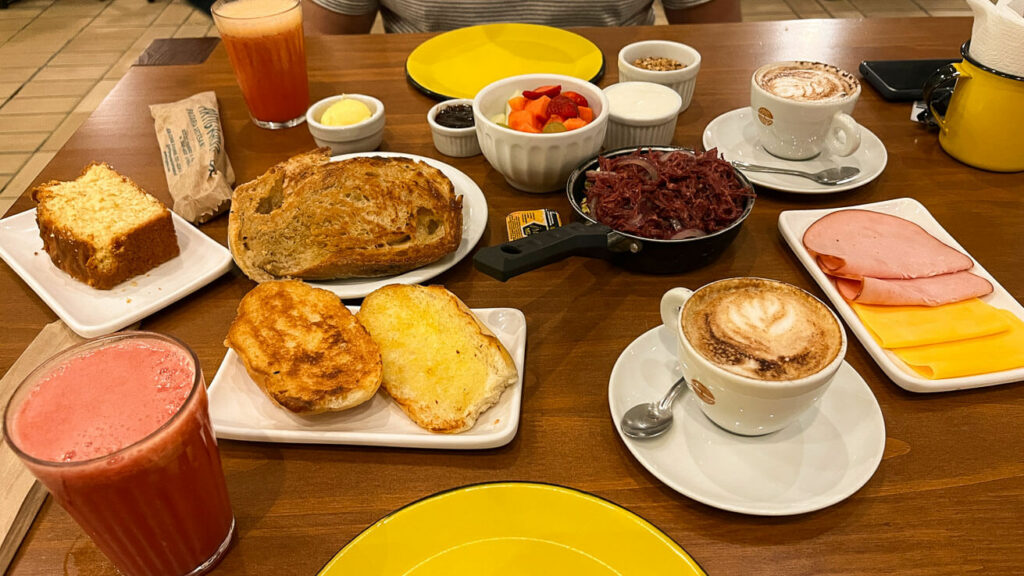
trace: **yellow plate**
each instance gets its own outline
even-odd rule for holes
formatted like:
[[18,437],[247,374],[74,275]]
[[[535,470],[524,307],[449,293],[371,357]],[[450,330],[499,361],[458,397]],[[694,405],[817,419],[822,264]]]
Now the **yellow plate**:
[[448,576],[462,574],[477,576],[520,576],[526,574],[568,574],[584,576],[613,576],[667,574],[678,576],[706,574],[680,546],[644,519],[616,505],[595,496],[567,488],[545,484],[506,482],[474,485],[437,494],[404,507],[375,523],[350,542],[321,571],[319,576],[343,576],[369,573],[379,576]]
[[604,58],[597,46],[582,36],[562,29],[539,25],[512,23],[500,23],[461,28],[441,34],[419,45],[409,56],[406,63],[406,74],[411,84],[428,95],[437,99],[458,98],[473,98],[480,89],[497,80],[516,75],[535,73],[554,73],[567,75],[590,81],[597,81],[604,73]]

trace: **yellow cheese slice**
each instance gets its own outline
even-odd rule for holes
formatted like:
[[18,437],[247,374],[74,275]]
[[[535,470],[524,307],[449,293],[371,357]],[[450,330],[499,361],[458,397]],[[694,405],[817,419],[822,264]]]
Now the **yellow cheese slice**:
[[933,379],[950,378],[978,375],[1024,367],[1024,323],[1009,311],[998,310],[1011,327],[1006,331],[993,335],[959,341],[892,350],[897,356],[925,378]]
[[851,302],[851,306],[879,344],[885,348],[901,348],[941,343],[991,335],[1009,330],[1009,324],[1001,310],[974,298],[965,301],[933,307],[923,306],[892,306],[868,305]]

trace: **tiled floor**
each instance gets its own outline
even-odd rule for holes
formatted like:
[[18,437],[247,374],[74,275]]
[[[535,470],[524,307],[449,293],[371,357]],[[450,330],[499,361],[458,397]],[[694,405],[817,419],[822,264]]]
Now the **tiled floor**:
[[[209,16],[195,10],[183,0],[17,0],[6,9],[0,9],[0,214],[4,213],[99,103],[154,38],[217,35]],[[804,18],[860,18],[865,17],[970,15],[964,0],[741,0],[744,20],[750,21]]]

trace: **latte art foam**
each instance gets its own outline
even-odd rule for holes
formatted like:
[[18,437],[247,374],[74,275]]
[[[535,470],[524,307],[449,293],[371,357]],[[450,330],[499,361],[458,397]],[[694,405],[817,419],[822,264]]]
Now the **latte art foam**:
[[803,102],[825,102],[845,99],[855,91],[859,83],[852,75],[835,67],[824,64],[807,62],[797,62],[773,66],[760,71],[756,79],[757,84],[768,93],[785,99]]
[[841,345],[841,329],[832,314],[816,299],[794,287],[776,282],[758,279],[738,279],[716,283],[699,291],[687,302],[682,319],[684,334],[695,350],[709,361],[732,373],[759,380],[781,381],[799,379],[816,373],[828,366],[838,355]]

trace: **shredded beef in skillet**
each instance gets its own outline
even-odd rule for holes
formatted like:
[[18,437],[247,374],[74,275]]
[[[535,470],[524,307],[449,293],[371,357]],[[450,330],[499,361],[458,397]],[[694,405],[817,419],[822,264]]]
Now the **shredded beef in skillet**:
[[726,228],[741,216],[748,197],[755,194],[736,177],[731,165],[719,157],[715,148],[702,154],[673,151],[639,150],[629,155],[599,159],[599,169],[587,172],[586,196],[589,213],[594,219],[616,230],[651,239],[679,239],[702,236]]

